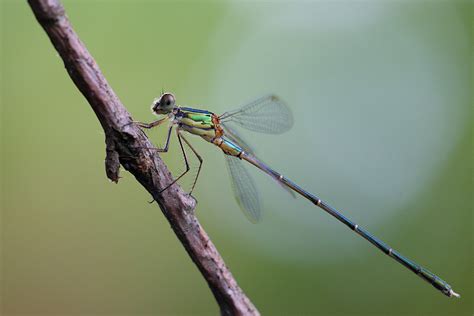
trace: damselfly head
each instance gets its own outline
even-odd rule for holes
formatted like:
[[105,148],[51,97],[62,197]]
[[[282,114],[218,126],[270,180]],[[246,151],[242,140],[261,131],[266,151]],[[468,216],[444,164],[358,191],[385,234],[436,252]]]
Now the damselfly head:
[[173,112],[172,111],[176,105],[176,103],[174,95],[170,93],[163,93],[159,98],[155,99],[152,105],[152,111],[156,114],[167,114],[171,112]]

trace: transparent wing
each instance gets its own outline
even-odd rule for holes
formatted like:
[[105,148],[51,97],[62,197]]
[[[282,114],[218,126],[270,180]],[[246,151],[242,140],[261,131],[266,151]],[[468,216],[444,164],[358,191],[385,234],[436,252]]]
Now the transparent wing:
[[225,157],[231,180],[232,188],[236,199],[245,216],[253,223],[260,221],[262,213],[261,201],[254,181],[240,159],[232,156],[226,155]]
[[255,151],[252,146],[248,144],[240,134],[236,131],[232,125],[234,125],[230,122],[226,122],[228,123],[221,123],[221,126],[224,130],[224,136],[228,138],[233,142],[240,146],[245,152],[250,153],[255,153]]
[[[255,155],[255,151],[247,142],[243,140],[242,136],[232,127],[228,126],[231,124],[227,123],[224,123],[220,125],[223,127],[224,131],[224,135],[233,142],[241,147],[245,152],[250,154]],[[294,192],[286,186],[282,184],[279,180],[280,179],[275,178],[274,180],[286,191],[294,198],[296,198],[296,196]],[[261,159],[258,160],[262,161]]]
[[293,124],[293,117],[291,111],[284,102],[274,95],[269,95],[260,98],[234,111],[227,112],[220,116],[221,122],[233,122],[245,128],[253,131],[271,134],[280,134],[290,129]]

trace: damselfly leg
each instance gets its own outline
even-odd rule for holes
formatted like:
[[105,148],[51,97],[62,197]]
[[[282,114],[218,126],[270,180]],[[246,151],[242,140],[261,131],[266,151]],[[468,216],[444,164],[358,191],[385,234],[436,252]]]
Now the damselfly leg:
[[150,129],[159,125],[166,121],[166,117],[152,122],[150,123],[136,122],[132,122],[135,123],[142,128]]
[[[202,157],[201,157],[187,139],[180,133],[179,129],[176,129],[176,133],[185,162],[186,170],[179,176],[158,193],[161,194],[179,180],[186,174],[189,172],[190,168],[186,153],[182,142],[183,140],[186,144],[192,151],[195,155],[199,161],[199,165],[197,174],[193,182],[192,187],[189,194],[191,194],[195,186],[200,173],[203,161]],[[171,126],[168,130],[165,146],[162,148],[146,147],[143,149],[148,149],[163,153],[168,152],[173,126]],[[167,120],[165,119],[160,119],[150,123],[136,122],[135,123],[142,128],[151,129],[161,124]],[[154,203],[153,199],[150,203]]]
[[202,157],[200,156],[190,143],[182,134],[178,133],[188,146],[193,152],[199,161],[199,165],[197,173],[193,182],[192,187],[189,193],[190,194],[192,194],[192,192],[194,189],[198,179],[202,167],[203,161]]
[[195,150],[183,136],[180,132],[177,128],[176,133],[180,146],[185,162],[186,170],[179,176],[158,193],[162,193],[174,184],[179,180],[186,174],[189,172],[190,168],[185,149],[184,148],[182,140],[186,141],[185,142],[188,146],[193,152],[199,160],[200,163],[198,171],[198,175],[197,175],[195,180],[194,181],[193,186],[189,194],[191,194],[198,177],[202,164],[202,159],[200,156]]
[[[142,147],[140,148],[147,149],[148,149],[163,153],[164,153],[168,152],[171,135],[172,130],[172,126],[170,127],[169,127],[168,131],[165,145],[163,148],[147,147]],[[139,124],[146,124],[144,123],[137,122],[138,125],[142,127],[144,127],[143,126]],[[153,126],[151,127],[147,127],[145,128],[150,128],[155,127]],[[148,125],[155,123],[153,122]],[[156,126],[158,125],[154,125]]]

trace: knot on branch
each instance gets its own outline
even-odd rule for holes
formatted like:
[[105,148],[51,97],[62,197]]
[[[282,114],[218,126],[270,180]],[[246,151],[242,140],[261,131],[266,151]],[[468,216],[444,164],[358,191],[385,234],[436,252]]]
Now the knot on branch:
[[[125,125],[119,130],[112,127],[107,128],[105,134],[106,151],[105,166],[107,178],[116,183],[118,182],[120,165],[122,164],[126,170],[138,170],[143,173],[151,172],[149,170],[154,166],[153,162],[154,156],[147,154],[143,149],[148,145],[144,144],[147,140],[142,138],[141,131],[137,131],[137,128],[132,126],[130,123]],[[157,172],[156,167],[154,172]]]
[[120,163],[119,154],[116,149],[115,140],[111,137],[110,137],[107,132],[105,141],[106,145],[106,151],[105,166],[106,174],[108,179],[113,182],[118,183],[119,178]]

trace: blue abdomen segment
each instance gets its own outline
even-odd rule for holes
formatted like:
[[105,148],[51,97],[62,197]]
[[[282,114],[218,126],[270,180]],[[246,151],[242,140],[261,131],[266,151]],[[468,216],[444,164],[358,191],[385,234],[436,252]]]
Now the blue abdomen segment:
[[243,149],[229,140],[224,137],[221,137],[221,138],[214,140],[214,143],[222,149],[225,154],[238,157],[240,158],[240,156],[243,151]]

